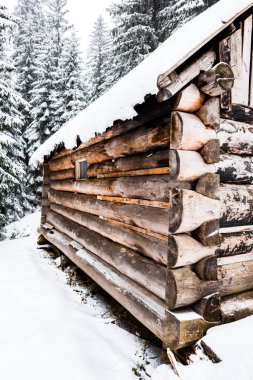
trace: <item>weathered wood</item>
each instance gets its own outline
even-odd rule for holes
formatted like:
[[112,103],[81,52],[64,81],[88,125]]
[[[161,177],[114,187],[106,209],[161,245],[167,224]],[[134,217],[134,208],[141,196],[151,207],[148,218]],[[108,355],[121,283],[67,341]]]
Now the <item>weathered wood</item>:
[[244,105],[249,105],[250,101],[250,73],[251,65],[252,43],[252,15],[251,15],[245,19],[243,26],[243,39],[242,60],[243,64],[241,68],[242,72],[242,102],[240,102]]
[[168,156],[169,152],[168,148],[160,151],[154,152],[150,152],[123,157],[114,160],[108,161],[98,164],[94,164],[89,166],[87,171],[88,177],[96,177],[103,174],[108,174],[118,172],[125,172],[135,170],[155,168],[168,167],[169,163]]
[[220,201],[206,197],[194,191],[190,190],[179,189],[175,189],[171,191],[171,207],[169,210],[169,232],[173,234],[174,233],[181,233],[188,232],[192,231],[196,229],[204,223],[213,220],[219,219],[220,215]]
[[213,199],[220,199],[219,190],[220,192],[220,179],[219,175],[215,174],[204,174],[198,181],[195,188],[195,191],[203,195]]
[[124,227],[131,230],[141,234],[153,237],[158,239],[161,240],[168,242],[168,231],[167,233],[163,235],[160,233],[154,232],[150,230],[135,226],[129,224],[123,223],[119,221],[108,218],[105,218],[100,216],[100,218],[111,223],[112,224]]
[[158,89],[164,89],[163,93],[167,95],[167,99],[168,99],[175,94],[185,86],[196,77],[198,76],[201,71],[210,69],[213,65],[216,59],[216,55],[214,51],[208,51],[194,61],[194,63],[189,65],[185,67],[183,71],[177,73],[169,71],[163,74],[159,75],[157,82]]
[[197,115],[204,124],[206,127],[211,128],[216,130],[219,129],[220,123],[220,106],[219,99],[218,97],[215,97],[208,99],[199,110],[197,113]]
[[68,192],[85,193],[83,194],[117,197],[135,198],[167,202],[169,201],[169,193],[171,188],[178,187],[190,188],[193,186],[189,183],[181,182],[179,183],[171,180],[170,176],[166,175],[161,176],[157,175],[152,176],[126,177],[119,178],[94,179],[75,181],[70,180],[60,181],[51,181],[51,189]]
[[136,205],[103,201],[98,200],[96,197],[82,194],[74,194],[70,192],[62,192],[50,190],[49,195],[49,199],[51,203],[61,204],[66,207],[89,213],[103,217],[112,219],[131,225],[152,231],[159,234],[168,235],[168,211],[167,209]]
[[223,153],[241,154],[252,155],[253,153],[253,128],[251,124],[231,120],[221,119],[221,120],[220,130],[218,132],[218,137],[220,140],[220,146]]
[[199,242],[187,234],[179,234],[177,235],[169,235],[168,246],[169,251],[168,256],[168,267],[171,268],[181,267],[194,264],[205,258],[216,254],[216,247],[208,247],[204,246]]
[[62,170],[54,172],[52,170],[50,173],[50,177],[52,181],[55,180],[73,179],[75,178],[75,169],[73,168],[70,169]]
[[221,227],[252,225],[253,223],[253,185],[241,185],[241,186],[226,184],[221,184],[220,192],[221,202]]
[[228,154],[224,154],[220,156],[220,162],[216,166],[216,171],[220,174],[221,182],[226,183],[230,183],[247,184],[253,183],[253,156],[243,156]]
[[220,321],[221,319],[220,293],[215,293],[213,294],[205,297],[194,304],[192,306],[193,310],[197,312],[200,315],[206,320],[211,322]]
[[72,262],[73,262],[103,288],[149,329],[162,340],[167,339],[164,335],[164,327],[163,322],[165,310],[165,305],[163,301],[144,288],[139,285],[106,263],[98,257],[85,249],[78,251],[70,246],[71,239],[63,233],[55,230],[53,235],[51,234],[43,228],[40,228],[40,232],[54,245],[68,256]]
[[217,258],[213,256],[209,256],[209,257],[204,258],[191,267],[201,280],[209,281],[213,281],[218,280],[217,265],[218,265],[217,260]]
[[200,315],[196,313],[190,308],[181,308],[183,309],[170,311],[167,308],[166,313],[166,321],[165,326],[167,333],[166,332],[167,341],[164,342],[164,346],[175,350],[176,349],[184,347],[194,343],[204,336],[208,328],[213,327],[220,323],[214,322],[210,322],[203,319]]
[[228,64],[223,62],[220,62],[210,69],[204,72],[200,73],[197,79],[197,85],[200,90],[206,94],[210,96],[218,96],[225,92],[229,91],[233,87],[234,81],[234,76],[233,72],[231,68]]
[[166,302],[170,310],[193,304],[202,298],[206,296],[214,293],[219,290],[219,281],[204,281],[200,280],[198,276],[189,268],[178,268],[176,269],[168,269],[167,280]]
[[152,201],[140,199],[130,198],[115,197],[103,196],[97,196],[97,199],[107,201],[121,203],[125,203],[141,205],[149,206],[151,207],[168,208],[170,207],[170,203],[166,202]]
[[231,295],[223,297],[221,300],[221,308],[222,322],[225,323],[233,322],[240,319],[244,318],[248,316],[253,315],[253,291],[246,291],[248,292],[243,292],[235,295]]
[[210,128],[206,128],[200,119],[195,115],[189,113],[174,111],[171,115],[171,127],[170,146],[172,149],[189,150],[194,150],[196,151],[203,147],[209,140],[216,138],[216,133],[214,129]]
[[205,100],[205,95],[201,92],[200,91],[196,85],[192,83],[192,84],[189,85],[183,90],[177,94],[175,101],[172,108],[174,110],[188,112],[194,113],[194,112],[198,111],[203,104]]
[[52,211],[47,216],[47,221],[55,226],[58,230],[62,232],[79,243],[85,248],[96,255],[119,271],[156,295],[162,299],[165,299],[166,267],[155,263],[132,250],[108,239],[99,234],[68,219]]
[[[187,234],[169,235],[168,246],[169,251],[168,256],[168,267],[173,268],[191,265],[196,263],[205,258],[211,256],[217,256],[222,257],[243,254],[252,252],[253,246],[253,227],[251,226],[248,231],[246,226],[244,231],[237,231],[237,228],[224,228],[220,229],[220,245],[216,244],[212,246],[208,245],[207,246],[202,244],[197,240]],[[217,234],[219,231],[217,223]]]
[[81,149],[74,151],[70,155],[54,160],[50,161],[50,170],[55,171],[66,169],[73,168],[75,161],[82,158],[87,160],[88,164],[93,164],[98,163],[119,157],[124,155],[144,152],[153,149],[168,147],[170,136],[169,120],[164,119],[161,121],[156,123],[156,125],[148,127],[147,126],[143,126],[109,140],[93,145],[88,148]]
[[127,171],[123,172],[119,172],[103,174],[99,174],[98,173],[97,178],[104,178],[123,177],[128,176],[132,177],[135,176],[158,175],[162,175],[169,174],[170,172],[170,168],[168,167],[160,167],[162,168],[143,169]]
[[220,141],[217,139],[211,139],[213,140],[209,140],[199,151],[201,155],[207,164],[209,164],[218,163],[220,158]]
[[242,227],[232,227],[224,228],[220,229],[221,243],[218,253],[219,256],[227,256],[243,254],[252,252],[253,248],[253,226],[244,226]]
[[231,44],[231,67],[233,68],[234,78],[235,76],[234,86],[232,92],[232,103],[236,103],[243,104],[243,94],[242,71],[243,64],[242,57],[242,30],[241,28],[237,30],[230,36]]
[[238,121],[239,122],[249,123],[252,124],[253,122],[253,108],[239,104],[232,104],[231,106],[231,110],[229,109],[230,110],[221,109],[221,117],[225,119],[234,120]]
[[219,258],[218,259],[218,278],[221,282],[221,288],[220,290],[221,296],[239,293],[244,291],[253,289],[253,253],[243,255]]
[[220,221],[221,220],[218,219],[214,220],[208,221],[204,223],[198,228],[194,231],[193,232],[193,236],[198,240],[205,246],[219,246],[220,242],[220,235],[219,233]]
[[56,204],[51,204],[51,210],[71,220],[116,242],[141,253],[145,256],[149,257],[159,263],[166,265],[167,261],[168,245],[166,241],[142,234],[131,230],[125,226],[113,224],[106,220],[102,220],[97,216],[64,207]]
[[[228,36],[219,43],[219,57],[221,62],[224,62],[230,65],[231,65],[231,41],[230,36]],[[231,110],[231,91],[229,91],[220,95],[220,106],[222,110],[232,111]]]
[[170,150],[169,155],[169,163],[171,170],[171,177],[174,178],[179,182],[184,181],[194,181],[202,176],[207,173],[215,173],[215,165],[207,165],[201,155],[197,152],[193,151],[175,150]]

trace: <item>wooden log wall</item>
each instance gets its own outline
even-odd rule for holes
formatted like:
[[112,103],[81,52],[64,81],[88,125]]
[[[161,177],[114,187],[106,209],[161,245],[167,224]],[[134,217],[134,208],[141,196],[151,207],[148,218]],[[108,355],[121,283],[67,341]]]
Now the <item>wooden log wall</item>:
[[[152,118],[145,116],[141,119],[117,123],[108,131],[82,144],[75,150],[64,150],[53,157],[44,167],[43,202],[41,233],[110,293],[162,340],[169,347],[175,349],[185,346],[199,339],[210,326],[237,319],[252,313],[253,243],[253,111],[242,109],[251,105],[251,80],[245,80],[246,74],[253,66],[244,46],[241,50],[248,66],[239,76],[239,66],[234,54],[242,29],[238,29],[232,35],[218,43],[218,49],[208,50],[196,57],[194,62],[173,73],[165,73],[158,78],[159,91],[157,97],[164,112],[155,112]],[[87,160],[87,179],[76,180],[76,162],[81,159]],[[245,21],[243,44],[250,39],[251,17]],[[242,100],[236,90],[243,87],[249,90]],[[122,280],[118,291],[114,281],[116,277]]]

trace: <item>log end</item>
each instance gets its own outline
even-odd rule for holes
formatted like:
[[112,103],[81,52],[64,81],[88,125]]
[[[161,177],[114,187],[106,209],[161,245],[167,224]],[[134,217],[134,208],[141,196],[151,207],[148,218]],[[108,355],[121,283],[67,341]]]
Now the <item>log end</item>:
[[171,115],[171,121],[170,140],[170,147],[173,149],[178,149],[180,146],[180,142],[182,141],[183,133],[183,121],[181,116],[179,112],[173,111]]

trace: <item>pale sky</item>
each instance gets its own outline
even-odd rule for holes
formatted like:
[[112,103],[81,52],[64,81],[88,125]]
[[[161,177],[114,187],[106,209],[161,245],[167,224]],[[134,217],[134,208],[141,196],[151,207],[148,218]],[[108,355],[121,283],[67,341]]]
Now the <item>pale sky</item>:
[[[68,0],[69,18],[70,22],[74,24],[79,36],[81,40],[81,49],[84,53],[87,47],[89,36],[92,30],[93,25],[97,18],[101,14],[106,17],[105,9],[113,0]],[[7,6],[12,11],[17,1],[18,0],[1,0],[1,3]]]

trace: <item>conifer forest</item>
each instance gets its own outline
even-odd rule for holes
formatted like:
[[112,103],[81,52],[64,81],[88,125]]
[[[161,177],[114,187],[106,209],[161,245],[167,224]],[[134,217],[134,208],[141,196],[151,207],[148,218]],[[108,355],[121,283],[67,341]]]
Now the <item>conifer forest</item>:
[[67,0],[18,0],[13,13],[0,3],[0,90],[1,94],[0,111],[0,239],[4,237],[5,226],[32,211],[39,205],[41,190],[41,175],[40,170],[29,165],[29,159],[39,146],[65,123],[94,101],[144,59],[184,23],[214,4],[217,0],[122,0],[111,4],[107,9],[108,20],[99,15],[91,32],[89,45],[86,52],[80,51],[79,39],[74,27],[68,20],[68,7]]

